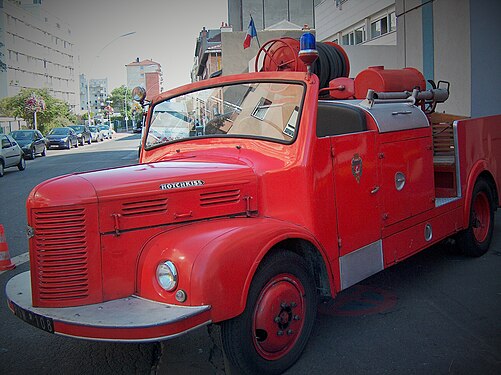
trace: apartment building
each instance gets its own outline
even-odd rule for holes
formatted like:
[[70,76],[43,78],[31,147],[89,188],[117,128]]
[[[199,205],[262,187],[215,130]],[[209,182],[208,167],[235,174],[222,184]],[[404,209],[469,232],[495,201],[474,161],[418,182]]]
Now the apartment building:
[[68,24],[44,11],[41,0],[0,0],[0,59],[5,65],[0,64],[0,97],[14,96],[23,88],[47,88],[53,96],[68,102],[73,111],[77,109],[78,103],[74,45],[72,41],[71,30]]
[[146,93],[146,99],[148,100],[157,95],[163,90],[162,86],[163,80],[161,66],[160,64],[150,59],[142,60],[136,57],[136,60],[126,65],[127,79],[127,88],[130,90],[137,86],[145,87]]

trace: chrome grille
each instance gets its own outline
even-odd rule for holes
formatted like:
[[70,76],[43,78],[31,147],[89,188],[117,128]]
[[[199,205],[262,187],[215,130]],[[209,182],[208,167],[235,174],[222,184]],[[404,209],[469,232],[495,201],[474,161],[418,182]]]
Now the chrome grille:
[[234,189],[232,190],[227,190],[215,192],[204,193],[200,194],[200,206],[204,207],[223,204],[236,203],[240,201],[240,189]]
[[40,300],[61,300],[86,298],[89,294],[88,248],[86,236],[86,213],[84,208],[75,208],[66,210],[50,211],[34,211],[34,224],[35,234],[34,238],[36,270],[36,277],[38,281]]

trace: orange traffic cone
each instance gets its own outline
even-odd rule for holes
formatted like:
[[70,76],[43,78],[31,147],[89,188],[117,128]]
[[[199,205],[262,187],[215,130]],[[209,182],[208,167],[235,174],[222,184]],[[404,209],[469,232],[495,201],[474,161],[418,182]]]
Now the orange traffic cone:
[[5,236],[4,227],[0,223],[0,271],[4,271],[13,269],[15,266],[11,261]]

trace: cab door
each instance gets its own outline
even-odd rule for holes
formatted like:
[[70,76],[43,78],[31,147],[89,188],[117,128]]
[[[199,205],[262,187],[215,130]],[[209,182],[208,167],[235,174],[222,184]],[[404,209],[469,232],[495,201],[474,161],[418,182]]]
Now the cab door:
[[331,138],[331,144],[333,155],[336,209],[337,207],[338,244],[341,257],[375,243],[381,239],[381,219],[378,176],[378,162],[375,131],[366,131],[364,132],[336,136]]

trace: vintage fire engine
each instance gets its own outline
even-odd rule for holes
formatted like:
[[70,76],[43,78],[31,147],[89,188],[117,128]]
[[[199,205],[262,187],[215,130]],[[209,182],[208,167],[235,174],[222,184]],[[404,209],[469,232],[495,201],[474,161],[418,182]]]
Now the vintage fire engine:
[[[348,56],[335,43],[316,44],[308,32],[299,41],[286,38],[265,43],[256,58],[258,72],[210,79],[165,92],[148,104],[139,165],[61,176],[35,186],[27,202],[31,271],[14,276],[5,287],[11,311],[23,320],[47,332],[94,340],[141,342],[163,340],[212,323],[220,323],[223,345],[229,362],[243,373],[281,373],[298,359],[310,335],[320,299],[334,297],[340,291],[446,238],[458,238],[457,245],[465,255],[480,256],[488,250],[493,232],[494,212],[499,205],[501,182],[501,116],[468,119],[434,112],[435,106],[448,98],[449,84],[441,82],[427,91],[424,76],[415,69],[388,70],[373,66],[350,80]],[[144,100],[144,92],[134,90],[138,100]]]

